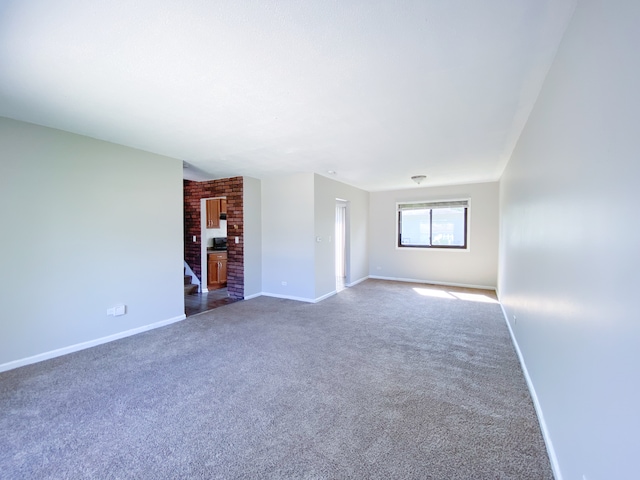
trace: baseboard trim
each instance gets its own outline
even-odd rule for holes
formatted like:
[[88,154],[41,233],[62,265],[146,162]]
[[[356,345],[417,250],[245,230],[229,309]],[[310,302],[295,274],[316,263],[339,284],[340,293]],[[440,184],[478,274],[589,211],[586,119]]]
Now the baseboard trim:
[[457,287],[478,289],[496,291],[496,287],[492,286],[469,284],[434,281],[425,279],[416,279],[396,277],[390,277],[374,275],[371,275],[367,278],[375,279],[395,281],[404,282],[425,284],[429,284],[447,286]]
[[361,278],[346,285],[348,287],[352,287],[370,278],[370,276],[366,276],[362,278]]
[[278,298],[291,300],[304,302],[309,303],[315,303],[313,299],[304,297],[300,297],[288,295],[279,294],[266,292],[262,292],[261,295],[274,298]]
[[244,297],[243,299],[245,300],[249,300],[255,298],[256,298],[263,295],[263,293],[259,292],[261,293],[252,294]]
[[549,433],[541,406],[539,402],[535,388],[527,369],[526,364],[505,309],[501,302],[500,305],[505,320],[516,352],[532,399],[539,423],[551,465],[555,480],[562,480],[562,476],[560,468],[553,444]]
[[307,303],[317,303],[338,293],[336,290],[333,291],[320,297],[314,299],[310,298],[279,294],[266,292],[262,292],[261,295],[269,297],[285,299],[304,302]]
[[89,348],[120,339],[140,333],[165,326],[185,319],[187,315],[183,314],[175,317],[140,327],[128,330],[111,335],[46,352],[21,359],[5,363],[0,365],[0,372],[6,371],[57,357]]
[[317,298],[313,301],[313,303],[317,303],[330,297],[337,294],[337,290],[335,290],[333,291],[328,293]]

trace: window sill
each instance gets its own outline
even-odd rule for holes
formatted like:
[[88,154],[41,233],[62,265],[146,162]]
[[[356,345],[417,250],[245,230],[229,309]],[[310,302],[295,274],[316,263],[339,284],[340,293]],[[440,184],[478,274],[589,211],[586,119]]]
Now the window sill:
[[470,248],[468,246],[465,248],[459,248],[425,247],[402,247],[396,246],[395,249],[401,251],[418,251],[422,252],[426,251],[449,252],[469,252]]

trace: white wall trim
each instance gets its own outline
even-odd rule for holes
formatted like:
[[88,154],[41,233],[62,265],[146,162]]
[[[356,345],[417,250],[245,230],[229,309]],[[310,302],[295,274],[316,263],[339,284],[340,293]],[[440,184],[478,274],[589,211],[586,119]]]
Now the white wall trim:
[[493,286],[479,285],[458,283],[454,283],[435,281],[424,279],[419,279],[403,278],[371,275],[367,278],[376,279],[387,280],[405,282],[414,283],[429,284],[447,286],[479,289],[495,291],[497,287]]
[[313,299],[308,298],[304,297],[300,297],[287,295],[279,294],[274,293],[262,292],[261,295],[275,298],[279,298],[292,300],[310,303],[315,303]]
[[352,287],[370,278],[370,276],[366,276],[359,279],[348,284],[345,285],[348,287]]
[[544,417],[543,412],[536,393],[535,388],[528,372],[525,362],[506,312],[502,303],[500,305],[505,320],[515,349],[518,357],[527,383],[537,416],[555,479],[562,480],[562,476],[559,464],[547,426]]
[[263,292],[257,295],[269,296],[268,297],[287,299],[309,303],[317,303],[338,293],[336,290],[333,291],[320,297],[313,299],[304,297],[300,297],[287,295]]
[[183,314],[178,316],[151,324],[128,330],[104,337],[46,352],[6,363],[0,365],[0,372],[6,371],[57,357],[96,346],[147,331],[165,326],[185,319],[187,315]]
[[337,294],[338,293],[337,290],[334,290],[326,294],[316,298],[313,302],[313,303],[317,303],[330,297]]
[[257,294],[252,294],[244,297],[243,300],[248,300],[259,297],[260,296],[265,295],[262,293],[255,293]]

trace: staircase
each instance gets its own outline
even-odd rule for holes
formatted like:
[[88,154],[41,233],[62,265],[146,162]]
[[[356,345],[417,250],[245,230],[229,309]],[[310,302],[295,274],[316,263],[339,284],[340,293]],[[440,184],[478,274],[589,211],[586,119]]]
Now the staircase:
[[194,294],[198,292],[198,285],[190,283],[192,282],[192,278],[191,276],[186,274],[186,267],[184,270],[184,292],[185,296]]

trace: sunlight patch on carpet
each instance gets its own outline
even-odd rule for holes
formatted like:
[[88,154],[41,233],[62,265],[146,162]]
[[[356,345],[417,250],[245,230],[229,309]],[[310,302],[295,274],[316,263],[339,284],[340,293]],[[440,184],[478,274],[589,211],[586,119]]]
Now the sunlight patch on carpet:
[[447,292],[443,290],[430,288],[420,288],[416,287],[412,289],[420,295],[425,296],[458,300],[486,303],[498,303],[497,300],[487,295],[474,293],[451,292]]

